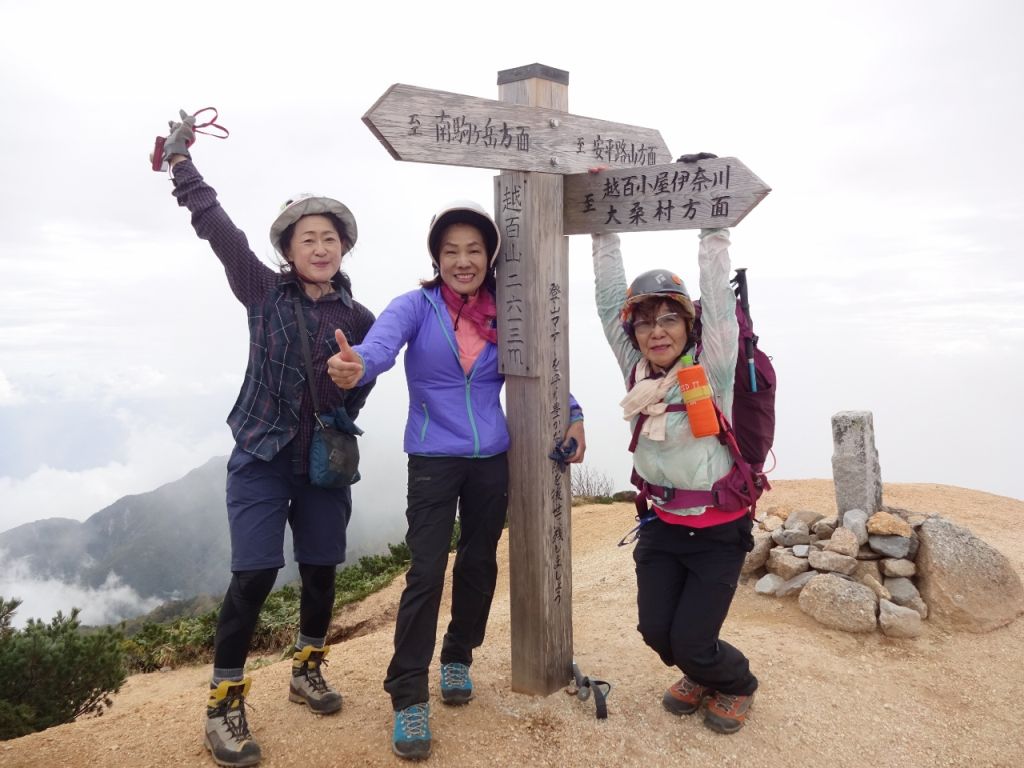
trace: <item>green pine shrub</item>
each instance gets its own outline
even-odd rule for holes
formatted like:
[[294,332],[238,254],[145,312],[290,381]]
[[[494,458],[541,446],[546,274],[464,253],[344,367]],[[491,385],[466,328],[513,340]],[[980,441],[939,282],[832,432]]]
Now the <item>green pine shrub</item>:
[[22,601],[0,598],[0,740],[13,738],[72,721],[84,715],[101,715],[111,703],[110,694],[118,691],[126,678],[121,632],[108,627],[87,634],[80,631],[79,610],[74,608],[68,617],[60,612],[48,623],[31,618],[23,630],[12,629],[11,617]]

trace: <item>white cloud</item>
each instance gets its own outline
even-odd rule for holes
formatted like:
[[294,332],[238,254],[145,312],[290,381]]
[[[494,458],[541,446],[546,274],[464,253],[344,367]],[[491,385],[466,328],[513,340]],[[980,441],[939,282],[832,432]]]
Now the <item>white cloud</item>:
[[84,625],[96,626],[115,623],[121,620],[146,613],[158,607],[162,601],[155,598],[144,599],[132,588],[122,583],[118,576],[111,572],[100,587],[96,588],[63,582],[52,578],[40,579],[33,577],[22,561],[5,561],[0,551],[0,596],[7,599],[18,598],[22,603],[13,616],[13,626],[22,629],[30,618],[48,622],[59,611],[68,616],[74,607],[80,609],[79,620]]
[[0,407],[11,405],[21,402],[22,398],[8,378],[2,370],[0,370]]
[[43,465],[22,478],[0,477],[0,531],[42,518],[59,517],[83,520],[126,495],[145,492],[178,478],[217,455],[225,455],[230,451],[231,438],[226,426],[213,424],[210,431],[197,433],[185,427],[145,421],[144,414],[123,410],[117,414],[126,430],[123,445],[125,460],[109,462],[101,466],[75,471]]

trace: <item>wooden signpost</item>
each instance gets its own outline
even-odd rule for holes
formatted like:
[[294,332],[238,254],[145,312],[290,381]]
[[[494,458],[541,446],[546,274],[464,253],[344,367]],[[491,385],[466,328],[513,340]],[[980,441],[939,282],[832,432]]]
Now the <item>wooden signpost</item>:
[[[716,175],[717,185],[704,184],[695,166],[670,164],[672,157],[658,131],[568,114],[568,72],[536,64],[498,72],[499,102],[398,84],[390,87],[362,119],[395,159],[498,169],[494,191],[495,219],[503,235],[497,263],[497,295],[500,366],[506,377],[506,406],[510,435],[509,529],[512,668],[512,686],[515,691],[546,695],[564,687],[572,678],[573,657],[570,475],[547,457],[568,426],[569,363],[568,328],[568,234],[732,225],[767,194],[768,188],[734,157],[700,162],[704,173]],[[597,165],[609,168],[604,173],[587,173]]]

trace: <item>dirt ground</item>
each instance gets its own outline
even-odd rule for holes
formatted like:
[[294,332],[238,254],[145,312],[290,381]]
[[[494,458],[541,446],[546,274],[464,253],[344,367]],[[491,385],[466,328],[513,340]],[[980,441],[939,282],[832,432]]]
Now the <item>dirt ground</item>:
[[[507,551],[504,539],[500,550],[501,574],[486,641],[472,667],[477,695],[467,707],[449,708],[440,704],[436,678],[432,681],[434,750],[428,766],[593,766],[597,765],[824,766],[831,768],[960,766],[1014,768],[1024,767],[1024,732],[1017,709],[1024,686],[1024,619],[984,635],[949,633],[926,622],[926,634],[914,640],[892,640],[879,634],[853,635],[824,628],[799,611],[796,600],[757,596],[751,582],[740,586],[723,635],[748,655],[761,684],[746,727],[730,737],[706,729],[698,717],[675,718],[660,708],[661,691],[678,676],[645,647],[636,631],[635,587],[630,549],[614,546],[631,524],[632,505],[578,507],[572,512],[575,656],[583,673],[612,682],[608,720],[596,721],[593,704],[559,692],[543,698],[511,692]],[[381,683],[390,656],[394,617],[403,578],[337,617],[328,677],[346,696],[342,713],[323,718],[287,701],[288,661],[270,660],[252,671],[250,725],[263,750],[265,768],[405,765],[390,752],[392,713]],[[199,736],[210,669],[194,667],[130,678],[105,715],[0,744],[0,764],[6,768],[26,766],[116,768],[155,766],[213,766]],[[1007,555],[1024,575],[1024,501],[941,485],[886,485],[884,503],[924,513],[939,513],[966,527]],[[835,513],[834,491],[829,481],[779,481],[761,503]],[[440,632],[448,608],[446,593]]]

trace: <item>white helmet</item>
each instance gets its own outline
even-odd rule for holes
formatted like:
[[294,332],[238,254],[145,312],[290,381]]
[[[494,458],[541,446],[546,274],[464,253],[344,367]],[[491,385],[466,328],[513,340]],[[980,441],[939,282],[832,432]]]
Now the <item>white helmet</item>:
[[500,232],[493,218],[482,206],[471,200],[456,200],[447,204],[433,216],[428,232],[428,249],[435,264],[439,263],[439,240],[447,226],[458,223],[470,224],[480,230],[485,240],[489,254],[489,267],[493,267],[500,247]]
[[357,228],[355,218],[347,206],[334,199],[303,192],[289,199],[281,206],[279,214],[270,228],[270,238],[273,246],[278,253],[283,256],[280,240],[285,230],[304,216],[331,213],[338,217],[346,231],[339,234],[348,242],[343,255],[354,246],[357,238]]

